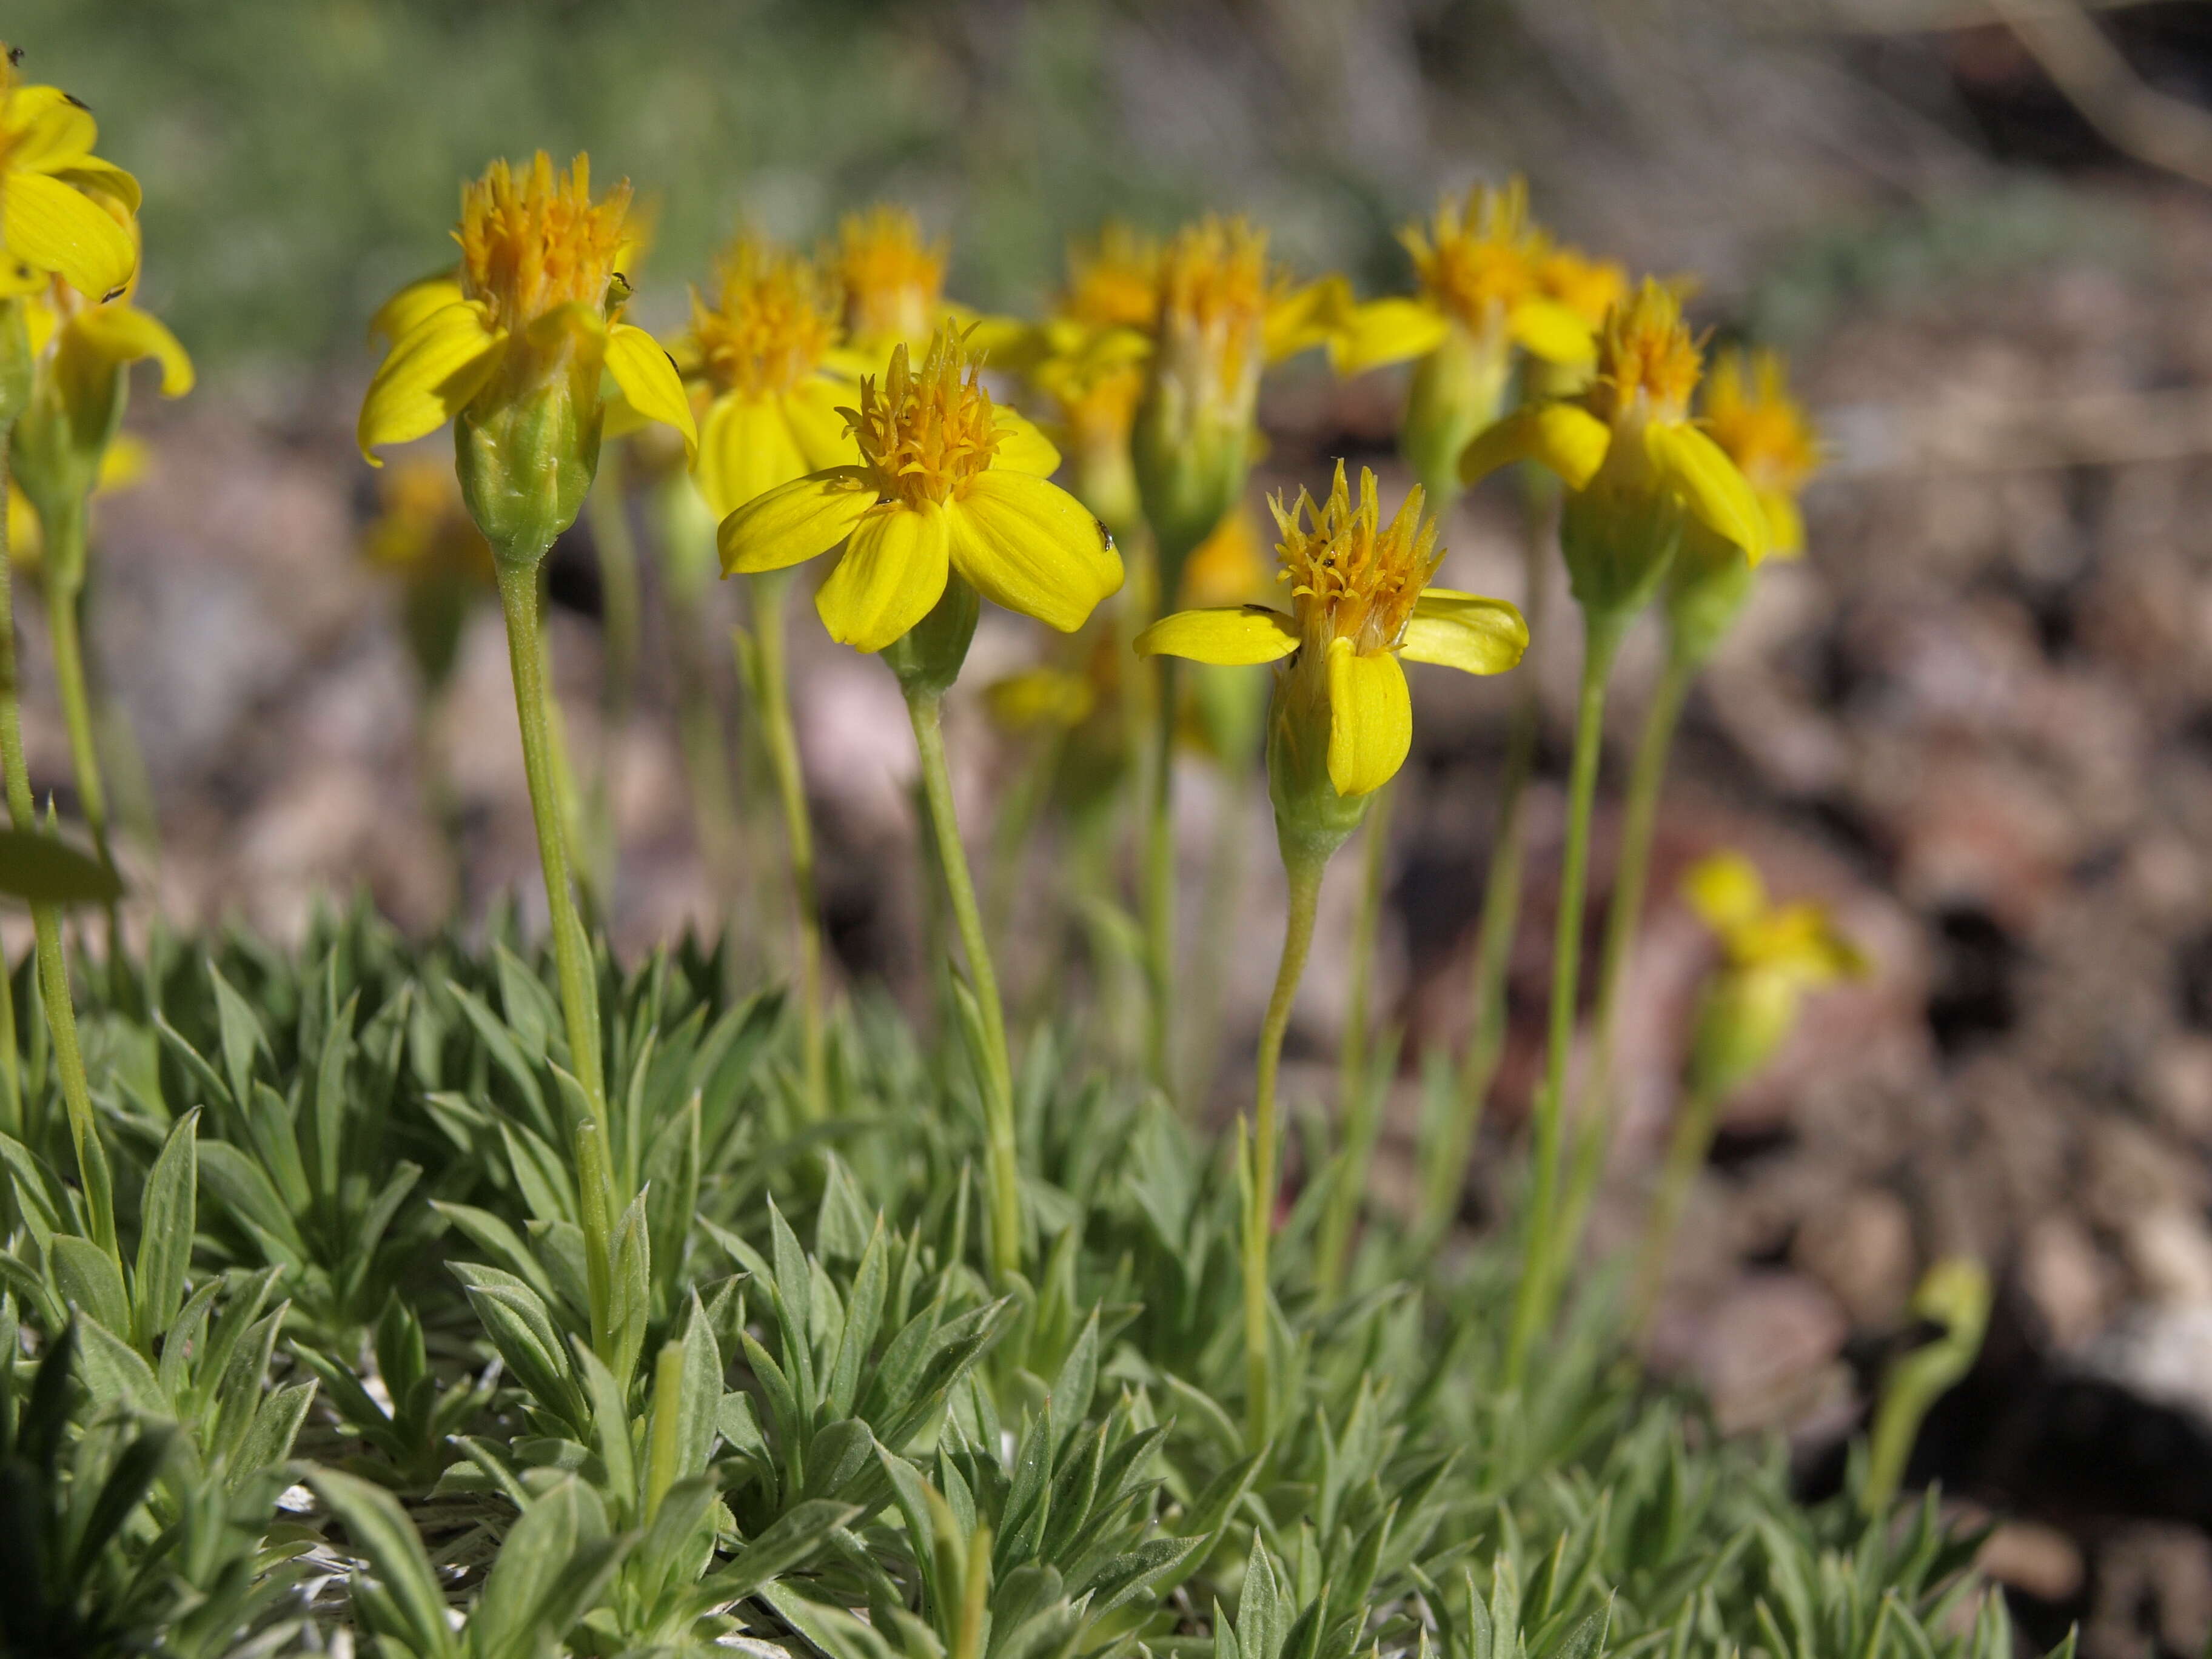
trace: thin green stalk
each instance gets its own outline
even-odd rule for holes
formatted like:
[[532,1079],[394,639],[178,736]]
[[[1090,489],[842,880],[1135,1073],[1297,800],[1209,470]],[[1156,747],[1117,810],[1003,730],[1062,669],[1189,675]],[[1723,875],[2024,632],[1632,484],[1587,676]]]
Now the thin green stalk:
[[1174,1099],[1172,1012],[1176,992],[1176,865],[1173,816],[1173,770],[1178,678],[1175,659],[1163,656],[1152,659],[1155,698],[1153,728],[1146,756],[1149,773],[1146,793],[1140,884],[1146,981],[1149,995],[1146,1050],[1147,1071],[1154,1085]]
[[589,798],[587,849],[594,890],[607,896],[613,893],[618,849],[614,826],[614,800],[623,738],[634,705],[641,638],[641,611],[637,551],[627,510],[621,445],[602,447],[598,472],[586,504],[599,574],[603,650],[602,711],[604,738]]
[[510,650],[510,660],[525,767],[548,902],[553,946],[570,1055],[596,1124],[612,1143],[599,1039],[595,966],[572,888],[569,842],[556,775],[559,763],[551,728],[550,697],[541,629],[538,566],[502,560],[498,563],[498,584]]
[[[32,906],[38,974],[74,1149],[85,1194],[93,1243],[112,1259],[119,1278],[123,1267],[116,1234],[111,1174],[97,1131],[76,1030],[58,909],[49,903]],[[11,822],[19,830],[38,828],[21,728],[19,663],[16,653],[11,567],[9,561],[4,512],[0,514],[0,763]],[[9,429],[0,426],[0,501],[6,496]]]
[[1518,1388],[1534,1345],[1550,1314],[1553,1260],[1560,1210],[1560,1174],[1566,1073],[1575,1025],[1591,820],[1601,749],[1606,687],[1626,618],[1588,612],[1556,931],[1545,1076],[1532,1107],[1534,1145],[1522,1263],[1506,1354],[1504,1378],[1508,1388]]
[[1710,1088],[1688,1088],[1678,1104],[1670,1140],[1647,1219],[1632,1304],[1632,1333],[1639,1339],[1648,1328],[1666,1280],[1674,1240],[1691,1188],[1709,1152],[1715,1132],[1719,1098]]
[[759,730],[782,811],[793,889],[801,1011],[802,1063],[806,1110],[817,1121],[828,1115],[824,1042],[824,964],[814,845],[796,732],[790,708],[784,607],[789,578],[780,574],[752,578],[754,699]]
[[1246,1160],[1243,1174],[1243,1285],[1248,1391],[1246,1420],[1248,1449],[1257,1451],[1271,1437],[1272,1369],[1268,1258],[1277,1192],[1278,1079],[1281,1054],[1296,994],[1312,942],[1324,862],[1318,859],[1285,864],[1288,889],[1284,947],[1261,1030],[1257,1056],[1255,1119],[1249,1139],[1240,1132],[1240,1150]]
[[1626,964],[1642,921],[1657,811],[1680,715],[1696,673],[1696,665],[1671,652],[1647,712],[1631,775],[1595,994],[1591,1068],[1580,1096],[1575,1152],[1570,1180],[1559,1263],[1574,1261],[1610,1152],[1616,1105],[1613,1073],[1620,1000]]
[[[50,639],[79,803],[99,860],[112,872],[114,868],[109,831],[110,822],[82,643],[81,618],[83,595],[81,582],[50,582],[46,594]],[[48,538],[47,569],[82,574],[87,561],[85,502],[81,501],[42,527]],[[111,898],[105,906],[110,958],[119,961],[121,941],[118,902]]]
[[953,921],[966,957],[969,978],[981,1021],[987,1136],[987,1176],[991,1211],[993,1267],[1002,1279],[1019,1270],[1021,1253],[1018,1170],[1011,1060],[999,987],[957,815],[942,729],[941,697],[926,691],[911,691],[907,699],[920,759],[923,793]]
[[550,634],[543,628],[541,617],[537,642],[539,662],[539,682],[544,690],[544,706],[548,784],[569,854],[570,870],[576,902],[583,916],[605,921],[608,896],[598,886],[590,858],[591,830],[578,778],[564,711],[552,690],[555,678],[551,665]]
[[1368,1040],[1372,985],[1386,887],[1389,827],[1395,788],[1389,784],[1375,793],[1365,820],[1361,896],[1352,938],[1350,986],[1340,1058],[1339,1104],[1340,1147],[1331,1187],[1318,1227],[1316,1250],[1316,1279],[1323,1304],[1333,1303],[1340,1291],[1347,1268],[1352,1232],[1364,1194],[1376,1128],[1378,1089],[1370,1085]]
[[1234,931],[1251,836],[1243,808],[1258,758],[1257,746],[1222,759],[1214,842],[1208,860],[1200,909],[1193,974],[1184,1004],[1183,1038],[1187,1097],[1194,1112],[1203,1112],[1221,1066],[1221,994],[1229,977],[1229,956],[1235,945]]
[[1506,1036],[1510,956],[1518,930],[1525,864],[1525,807],[1541,725],[1541,689],[1536,656],[1548,592],[1552,543],[1548,517],[1534,513],[1523,546],[1525,574],[1523,608],[1532,642],[1519,665],[1498,794],[1497,826],[1484,886],[1472,976],[1473,1015],[1468,1050],[1460,1073],[1452,1114],[1424,1183],[1418,1237],[1431,1242],[1443,1234],[1456,1209],[1474,1139],[1504,1049]]
[[1000,804],[994,829],[990,872],[988,876],[986,908],[990,937],[1004,940],[1030,848],[1067,739],[1065,727],[1054,725],[1035,743]]

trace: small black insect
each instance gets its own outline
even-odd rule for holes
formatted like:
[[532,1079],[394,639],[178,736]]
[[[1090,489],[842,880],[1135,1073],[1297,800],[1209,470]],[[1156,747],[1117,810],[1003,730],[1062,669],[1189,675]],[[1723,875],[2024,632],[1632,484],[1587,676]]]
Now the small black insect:
[[8,62],[11,67],[20,66],[24,56],[25,49],[21,46],[15,46],[9,49],[7,55]]
[[1094,525],[1097,532],[1103,550],[1109,552],[1115,551],[1115,544],[1112,535],[1103,521],[1094,517]]

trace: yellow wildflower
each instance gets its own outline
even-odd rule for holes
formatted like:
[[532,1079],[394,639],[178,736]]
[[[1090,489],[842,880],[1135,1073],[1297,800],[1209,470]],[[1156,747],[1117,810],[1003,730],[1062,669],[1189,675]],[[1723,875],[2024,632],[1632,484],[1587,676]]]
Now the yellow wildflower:
[[1241,496],[1255,451],[1255,411],[1261,368],[1328,337],[1328,319],[1341,308],[1341,279],[1298,285],[1268,262],[1266,233],[1239,219],[1207,218],[1176,234],[1160,258],[1154,353],[1132,437],[1136,471],[1147,517],[1160,541],[1164,590],[1171,592],[1182,559],[1211,532]]
[[1423,495],[1417,487],[1387,526],[1381,522],[1374,474],[1363,468],[1356,505],[1340,461],[1325,504],[1304,491],[1287,510],[1278,495],[1269,501],[1280,535],[1279,580],[1289,585],[1289,611],[1255,605],[1177,612],[1150,626],[1134,641],[1140,656],[1164,654],[1227,665],[1293,659],[1278,683],[1278,709],[1289,716],[1298,770],[1310,774],[1314,758],[1325,757],[1327,780],[1340,798],[1364,797],[1392,778],[1410,750],[1411,701],[1400,657],[1484,675],[1503,672],[1518,661],[1528,641],[1525,622],[1510,603],[1430,586],[1443,551],[1436,546],[1437,522],[1422,515]]
[[721,259],[715,302],[711,307],[694,291],[692,328],[684,348],[688,364],[706,383],[712,396],[702,422],[696,476],[702,493],[719,520],[769,489],[842,462],[851,452],[841,405],[852,394],[852,385],[825,365],[840,336],[835,285],[814,263],[741,234]]
[[1577,597],[1592,617],[1622,617],[1641,606],[1673,557],[1686,519],[1736,547],[1755,566],[1771,545],[1766,520],[1750,485],[1735,463],[1690,417],[1690,402],[1702,373],[1702,352],[1681,317],[1680,301],[1667,288],[1648,278],[1634,297],[1609,313],[1599,338],[1594,376],[1577,398],[1527,404],[1478,435],[1460,459],[1461,478],[1469,483],[1506,463],[1534,459],[1560,476],[1570,491],[1562,521],[1562,542]]
[[98,130],[90,112],[56,87],[21,83],[15,68],[17,55],[0,45],[0,298],[36,291],[53,275],[90,299],[101,300],[127,284],[137,265],[137,244],[125,227],[140,205],[139,186],[130,173],[91,154]]
[[675,428],[694,450],[697,440],[690,405],[671,359],[647,331],[619,320],[629,287],[619,271],[630,191],[625,182],[596,204],[591,198],[588,158],[580,155],[559,175],[543,150],[520,173],[501,160],[462,192],[458,276],[434,277],[400,291],[371,325],[392,342],[362,404],[356,440],[373,465],[377,447],[409,441],[454,421],[465,499],[495,546],[534,558],[574,520],[595,468],[603,416],[603,379],[611,379],[636,414]]
[[844,325],[848,338],[872,366],[882,362],[892,346],[901,343],[920,349],[948,312],[942,295],[949,250],[944,240],[927,240],[914,213],[903,208],[883,204],[842,219],[836,241],[824,251],[823,263],[834,271],[842,292]]
[[1692,1061],[1692,1085],[1717,1097],[1723,1097],[1766,1062],[1794,1029],[1804,992],[1843,978],[1863,977],[1869,969],[1868,960],[1853,943],[1836,930],[1826,908],[1812,902],[1771,905],[1757,867],[1740,854],[1726,852],[1705,859],[1685,878],[1683,895],[1722,942],[1723,963],[1709,982],[1702,1000]]
[[1747,479],[1766,518],[1771,551],[1778,557],[1795,557],[1804,550],[1804,533],[1796,497],[1821,463],[1820,435],[1808,413],[1789,392],[1786,365],[1778,354],[1763,349],[1747,355],[1732,349],[1719,355],[1705,383],[1704,428]]
[[960,336],[940,326],[917,369],[903,344],[894,348],[885,374],[862,380],[857,409],[844,411],[857,458],[770,489],[725,518],[718,535],[725,574],[781,569],[842,546],[846,550],[817,596],[817,609],[833,637],[865,652],[878,652],[906,633],[936,606],[954,572],[991,601],[1072,633],[1122,581],[1122,566],[1109,534],[1072,495],[1047,482],[1060,459],[1051,442],[1020,416],[995,407]]

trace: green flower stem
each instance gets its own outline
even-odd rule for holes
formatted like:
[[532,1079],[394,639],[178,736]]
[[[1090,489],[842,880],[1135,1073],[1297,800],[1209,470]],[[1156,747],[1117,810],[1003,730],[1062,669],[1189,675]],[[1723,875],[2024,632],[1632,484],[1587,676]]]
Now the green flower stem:
[[1278,973],[1261,1027],[1257,1055],[1255,1119],[1249,1142],[1240,1133],[1240,1148],[1248,1155],[1242,1179],[1243,1247],[1243,1279],[1248,1388],[1246,1417],[1248,1448],[1256,1452],[1272,1436],[1271,1331],[1268,1258],[1278,1185],[1278,1079],[1281,1054],[1297,990],[1311,947],[1325,860],[1286,860],[1287,897],[1285,940]]
[[504,559],[498,561],[498,584],[510,650],[510,662],[526,775],[547,896],[554,952],[570,1058],[599,1132],[612,1139],[599,1039],[595,966],[572,888],[569,843],[556,777],[559,763],[552,729],[539,609],[539,566]]
[[1590,1073],[1581,1094],[1559,1256],[1554,1266],[1574,1260],[1610,1152],[1615,1110],[1613,1071],[1620,999],[1628,957],[1641,925],[1657,811],[1680,716],[1697,671],[1695,664],[1671,652],[1647,712],[1631,775],[1595,994]]
[[596,884],[594,870],[590,860],[591,836],[582,793],[580,788],[564,712],[551,689],[555,678],[551,664],[550,635],[541,623],[538,642],[540,684],[546,689],[544,704],[547,747],[548,776],[553,799],[569,854],[574,890],[583,917],[604,919],[607,896]]
[[603,656],[602,712],[605,733],[588,804],[589,837],[584,843],[593,890],[605,896],[613,894],[618,850],[613,817],[618,760],[623,751],[623,739],[634,706],[641,637],[641,612],[637,551],[627,510],[622,446],[603,445],[597,476],[586,504],[599,574]]
[[1472,977],[1474,1006],[1470,1041],[1458,1080],[1453,1111],[1425,1181],[1417,1237],[1432,1242],[1443,1234],[1456,1209],[1475,1135],[1504,1046],[1510,957],[1519,924],[1525,859],[1525,803],[1534,769],[1541,719],[1541,690],[1536,657],[1550,581],[1551,536],[1547,516],[1531,508],[1529,530],[1523,544],[1525,575],[1523,608],[1531,641],[1518,670],[1498,794],[1497,826],[1484,887]]
[[1648,1328],[1664,1285],[1675,1234],[1692,1184],[1711,1149],[1721,1099],[1711,1087],[1687,1087],[1677,1108],[1669,1143],[1647,1218],[1632,1304],[1632,1331],[1639,1339]]
[[1554,951],[1546,1068],[1543,1083],[1532,1105],[1534,1145],[1522,1265],[1506,1352],[1504,1376],[1508,1388],[1519,1387],[1532,1348],[1551,1312],[1552,1267],[1560,1212],[1560,1170],[1566,1073],[1574,1032],[1591,821],[1602,742],[1602,722],[1607,683],[1630,615],[1587,611],[1585,617],[1585,653],[1581,678]]
[[[82,642],[82,574],[86,567],[86,503],[81,501],[41,528],[48,539],[47,570],[76,573],[76,581],[50,584],[46,596],[50,637],[80,806],[100,862],[112,872],[107,799],[101,770]],[[106,907],[109,951],[119,961],[120,928],[118,902],[111,898]]]
[[824,966],[814,843],[797,738],[790,706],[785,624],[788,574],[776,573],[752,577],[753,623],[752,657],[754,702],[759,729],[782,813],[792,883],[798,956],[805,1102],[810,1116],[818,1121],[828,1114],[825,1051]]
[[1365,820],[1361,896],[1352,940],[1350,988],[1340,1060],[1340,1150],[1316,1241],[1316,1276],[1322,1303],[1332,1304],[1340,1292],[1348,1266],[1352,1231],[1358,1216],[1377,1127],[1376,1091],[1370,1086],[1368,1041],[1372,986],[1386,888],[1389,825],[1395,790],[1388,784],[1375,793]]
[[1176,865],[1173,811],[1173,775],[1179,677],[1173,657],[1153,658],[1154,726],[1146,757],[1150,774],[1145,795],[1141,893],[1145,969],[1149,996],[1146,1051],[1147,1071],[1154,1085],[1175,1099],[1173,1012],[1176,977]]
[[907,699],[921,762],[923,792],[953,921],[967,959],[969,978],[981,1016],[985,1051],[982,1060],[987,1126],[987,1174],[991,1213],[991,1244],[994,1269],[1003,1278],[1018,1271],[1021,1255],[1018,1173],[1012,1068],[1002,1005],[982,918],[957,821],[942,730],[941,696],[924,691],[910,691]]
[[[58,909],[51,904],[33,905],[38,976],[94,1244],[110,1257],[120,1277],[123,1268],[116,1232],[111,1173],[97,1131],[76,1024]],[[19,830],[38,828],[21,727],[19,667],[15,645],[12,573],[8,554],[4,512],[0,514],[0,763],[11,822]],[[0,501],[6,496],[9,429],[0,426]]]
[[991,863],[986,892],[987,919],[990,937],[1004,941],[1037,826],[1040,823],[1066,741],[1066,728],[1054,725],[1030,745],[1030,750],[1000,800],[992,837]]
[[1223,989],[1229,977],[1229,964],[1250,836],[1243,808],[1259,757],[1256,745],[1221,760],[1214,841],[1208,861],[1200,911],[1192,981],[1185,1002],[1183,1031],[1186,1096],[1195,1111],[1202,1111],[1218,1074],[1221,1057],[1221,1007]]

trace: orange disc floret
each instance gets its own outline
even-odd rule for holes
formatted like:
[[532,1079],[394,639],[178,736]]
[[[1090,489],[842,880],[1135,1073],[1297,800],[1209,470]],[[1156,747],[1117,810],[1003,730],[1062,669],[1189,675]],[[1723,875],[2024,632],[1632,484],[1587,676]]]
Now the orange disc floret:
[[947,259],[946,245],[925,240],[915,215],[902,208],[882,204],[862,213],[848,215],[841,222],[838,238],[828,258],[844,293],[845,326],[853,338],[863,341],[906,337],[926,330],[934,322],[942,292]]
[[1609,313],[1598,340],[1596,373],[1587,396],[1591,413],[1611,422],[1631,416],[1670,422],[1682,422],[1702,373],[1702,350],[1682,318],[1680,301],[1668,288],[1648,277],[1632,300]]
[[980,366],[949,331],[935,337],[918,371],[911,368],[908,347],[896,346],[884,377],[862,380],[860,409],[842,410],[879,492],[913,506],[959,497],[974,477],[989,467],[1000,441],[994,403],[978,380]]
[[1573,247],[1554,246],[1547,251],[1535,268],[1537,291],[1583,318],[1594,329],[1600,327],[1609,313],[1628,297],[1629,284],[1626,269],[1615,261],[1595,258]]
[[694,292],[692,333],[701,362],[717,389],[754,398],[793,390],[815,374],[840,335],[835,283],[811,261],[741,234],[719,261],[717,300],[711,308]]
[[1818,469],[1821,459],[1819,434],[1803,408],[1788,392],[1786,366],[1778,354],[1762,348],[1748,356],[1734,349],[1721,354],[1706,381],[1703,423],[1719,447],[1734,460],[1754,489],[1793,495]]
[[1196,380],[1227,387],[1257,374],[1261,363],[1267,311],[1272,295],[1266,232],[1243,220],[1209,216],[1176,234],[1162,258],[1159,283],[1158,325],[1164,357]]
[[1427,227],[1411,226],[1401,234],[1423,290],[1439,308],[1454,315],[1465,327],[1479,331],[1493,326],[1508,311],[1538,292],[1538,267],[1547,251],[1547,237],[1528,222],[1525,181],[1516,179],[1502,188],[1475,186],[1462,201],[1447,198],[1440,205]]
[[1126,327],[1150,332],[1157,323],[1160,301],[1159,276],[1164,254],[1158,240],[1119,222],[1109,222],[1093,241],[1071,243],[1067,257],[1069,280],[1056,307],[1062,318],[1092,327]]
[[1375,475],[1364,467],[1356,505],[1347,488],[1345,467],[1339,460],[1327,502],[1317,506],[1305,490],[1287,511],[1278,495],[1268,501],[1280,534],[1280,580],[1288,581],[1304,648],[1323,653],[1332,639],[1346,639],[1362,655],[1399,647],[1417,602],[1441,561],[1436,520],[1423,517],[1424,493],[1417,485],[1389,525],[1381,525]]
[[527,171],[519,175],[505,160],[494,161],[481,179],[463,186],[461,222],[455,235],[462,251],[461,277],[465,295],[486,304],[494,326],[517,330],[562,305],[574,303],[597,310],[604,308],[617,268],[632,189],[624,179],[596,204],[591,199],[588,156],[579,153],[567,172],[556,174],[547,153],[538,151]]

